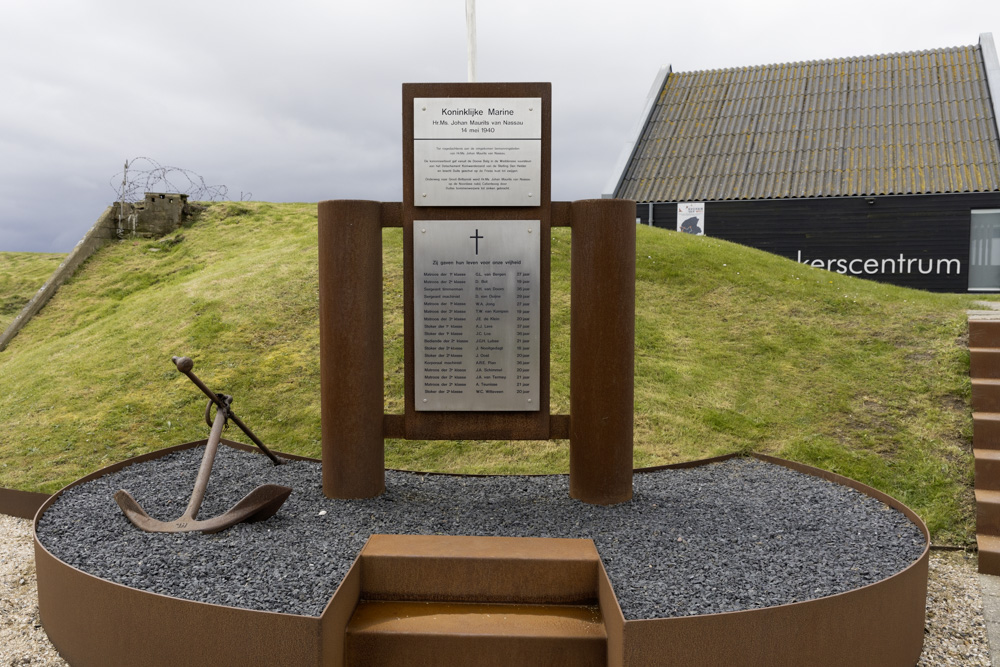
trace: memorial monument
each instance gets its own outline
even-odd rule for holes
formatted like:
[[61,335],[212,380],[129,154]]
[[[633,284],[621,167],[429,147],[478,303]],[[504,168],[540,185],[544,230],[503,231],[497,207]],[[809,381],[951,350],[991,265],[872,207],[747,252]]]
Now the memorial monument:
[[[570,439],[570,496],[589,503],[608,504],[627,501],[632,494],[635,231],[633,202],[622,200],[551,201],[551,85],[547,83],[472,83],[464,84],[403,84],[403,202],[326,201],[319,203],[319,246],[324,492],[332,498],[375,497],[384,490],[384,439]],[[382,301],[381,228],[404,228],[405,414],[383,414]],[[570,415],[550,414],[549,389],[551,227],[572,229]]]
[[[323,201],[318,208],[322,462],[280,454],[295,464],[257,467],[273,476],[313,465],[310,484],[293,484],[288,510],[261,524],[243,524],[212,536],[144,533],[139,567],[150,561],[174,564],[149,569],[172,574],[192,560],[196,590],[213,577],[235,585],[238,594],[207,601],[139,584],[128,570],[123,584],[89,564],[71,565],[55,553],[88,517],[72,513],[92,481],[104,509],[110,501],[102,479],[142,464],[159,465],[205,445],[201,475],[182,518],[159,526],[188,529],[196,516],[216,447],[249,450],[247,446],[221,439],[221,427],[232,415],[227,398],[205,390],[217,411],[211,437],[117,463],[79,480],[45,501],[34,520],[40,618],[57,649],[74,665],[309,665],[331,667],[370,665],[555,665],[629,667],[668,665],[851,664],[912,665],[921,654],[930,534],[917,515],[887,495],[836,474],[761,455],[752,458],[829,481],[876,504],[879,522],[888,507],[899,511],[913,547],[899,568],[861,586],[812,595],[817,588],[776,604],[645,616],[624,612],[620,601],[680,568],[670,549],[686,549],[699,524],[672,525],[680,508],[702,490],[679,491],[632,498],[635,242],[634,203],[621,200],[551,201],[551,86],[545,83],[403,85],[403,202]],[[449,520],[407,528],[411,500],[400,494],[385,505],[403,506],[383,534],[370,534],[377,503],[327,499],[370,499],[385,491],[384,439],[569,439],[569,496],[600,508],[565,500],[561,504],[583,513],[555,515],[564,536],[529,536],[538,524],[555,516],[549,507],[517,524],[514,535],[479,532],[498,512],[448,535]],[[404,264],[405,400],[402,414],[384,413],[382,229],[402,227]],[[550,231],[554,226],[571,229],[570,414],[552,414],[550,407]],[[800,554],[819,540],[807,518],[782,522],[782,532],[806,528],[781,543],[793,557],[758,558],[759,568],[778,567],[773,579],[726,579],[711,590],[771,597],[772,582],[796,570],[821,577],[824,561]],[[706,552],[736,543],[753,551],[762,541],[747,540],[733,518],[754,519],[753,505],[708,504],[713,537],[695,554],[698,573]],[[315,612],[279,607],[343,565]],[[755,514],[771,519],[780,505],[805,506],[811,516],[829,510],[827,494],[809,493],[806,501],[772,502]],[[238,596],[272,581],[286,585],[279,599],[254,608]],[[220,577],[205,564],[239,560],[249,575]],[[718,552],[712,568],[725,574],[746,556]],[[346,536],[364,544],[335,557],[331,543]],[[750,488],[756,502],[763,486],[779,496],[792,494],[787,485],[761,483]],[[264,549],[291,544],[295,557],[270,557]],[[639,536],[622,556],[623,522]],[[103,514],[90,522],[94,531],[117,529]],[[739,456],[732,455],[664,468],[699,467]],[[686,584],[670,584],[659,600],[674,597]],[[190,552],[215,545],[223,549],[195,558]],[[296,506],[309,493],[324,505]],[[108,540],[88,536],[88,553]],[[177,359],[178,371],[191,373],[191,360]],[[253,504],[255,511],[277,509],[276,503]],[[639,553],[656,560],[635,568]],[[320,543],[303,541],[307,534],[319,534]],[[136,531],[117,511],[113,518]],[[855,557],[847,552],[834,569]]]

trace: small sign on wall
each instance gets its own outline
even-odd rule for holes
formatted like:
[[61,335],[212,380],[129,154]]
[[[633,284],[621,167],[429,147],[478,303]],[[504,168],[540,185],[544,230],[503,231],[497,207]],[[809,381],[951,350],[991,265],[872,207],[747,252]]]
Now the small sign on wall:
[[690,234],[699,235],[705,235],[705,202],[684,202],[677,204],[677,231]]

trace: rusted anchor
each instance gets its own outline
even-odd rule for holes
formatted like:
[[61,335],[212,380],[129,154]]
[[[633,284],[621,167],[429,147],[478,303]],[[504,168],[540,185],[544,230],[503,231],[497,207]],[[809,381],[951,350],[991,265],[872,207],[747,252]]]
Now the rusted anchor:
[[[212,427],[189,503],[183,514],[177,520],[164,522],[150,517],[127,491],[119,489],[114,498],[128,519],[137,527],[148,532],[166,532],[170,533],[200,531],[204,533],[218,532],[243,521],[251,522],[264,520],[274,515],[293,490],[283,485],[268,484],[257,487],[222,515],[206,520],[198,520],[197,516],[203,500],[222,433],[228,419],[232,419],[276,465],[283,463],[257,438],[231,410],[232,397],[214,393],[197,378],[192,371],[194,362],[188,357],[172,357],[178,370],[188,376],[210,399],[205,412],[206,421]],[[214,422],[209,419],[213,405],[217,408]]]

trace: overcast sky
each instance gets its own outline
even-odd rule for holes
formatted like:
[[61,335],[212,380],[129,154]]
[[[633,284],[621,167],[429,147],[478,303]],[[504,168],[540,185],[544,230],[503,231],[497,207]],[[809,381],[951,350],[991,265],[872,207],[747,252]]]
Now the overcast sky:
[[[210,185],[226,185],[230,197],[280,202],[349,198],[397,201],[401,198],[401,83],[467,81],[465,0],[239,0],[176,0],[166,3],[107,0],[0,0],[0,251],[68,252],[116,196],[110,184],[127,159],[143,156],[197,173]],[[844,0],[833,4],[783,0],[709,0],[700,2],[477,0],[479,81],[545,81],[553,83],[553,198],[562,201],[600,196],[634,127],[653,80],[662,64],[686,71],[908,51],[975,44],[981,32],[992,32],[1000,45],[1000,0]]]

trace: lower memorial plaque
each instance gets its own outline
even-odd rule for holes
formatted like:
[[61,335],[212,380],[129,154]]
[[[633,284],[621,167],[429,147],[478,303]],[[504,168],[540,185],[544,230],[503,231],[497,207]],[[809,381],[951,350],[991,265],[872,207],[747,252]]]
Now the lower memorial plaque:
[[534,411],[539,409],[539,349],[540,221],[518,220],[414,221],[414,274],[415,408],[419,411]]

